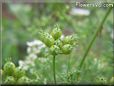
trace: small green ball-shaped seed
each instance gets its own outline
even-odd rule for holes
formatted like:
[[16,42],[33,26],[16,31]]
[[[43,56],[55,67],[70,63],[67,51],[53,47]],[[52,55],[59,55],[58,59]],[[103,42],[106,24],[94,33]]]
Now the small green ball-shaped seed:
[[73,46],[69,44],[65,44],[62,48],[63,55],[64,54],[70,54],[71,52],[73,47],[71,47]]
[[38,32],[40,33],[38,34],[39,38],[43,43],[44,41],[45,34],[42,30]]
[[63,44],[61,40],[59,39],[57,40],[56,40],[54,44],[58,46],[60,48],[62,48]]
[[70,44],[71,38],[70,36],[66,36],[63,40],[63,44]]
[[77,37],[76,35],[69,35],[71,36],[66,36],[63,40],[63,44],[69,44],[74,45],[76,43]]
[[26,76],[21,77],[19,80],[18,78],[18,83],[21,84],[27,84],[31,82],[31,80]]
[[16,68],[16,69],[14,73],[15,78],[18,79],[24,76],[25,76],[25,71],[19,68]]
[[15,68],[16,68],[14,63],[10,62],[9,62],[5,63],[5,64],[3,69],[6,76],[7,75],[12,76],[14,74],[15,70]]
[[51,47],[54,43],[55,40],[54,39],[49,33],[43,32],[41,33],[40,34],[40,39],[46,46]]
[[51,33],[52,37],[56,40],[61,37],[62,33],[61,29],[60,28],[56,26],[52,31]]
[[15,82],[15,80],[13,76],[7,76],[4,83],[7,84],[14,84]]
[[54,55],[56,55],[60,53],[60,48],[56,45],[54,45],[50,47],[50,52]]
[[47,35],[45,38],[44,42],[46,46],[50,47],[54,44],[54,40],[55,41],[51,35]]

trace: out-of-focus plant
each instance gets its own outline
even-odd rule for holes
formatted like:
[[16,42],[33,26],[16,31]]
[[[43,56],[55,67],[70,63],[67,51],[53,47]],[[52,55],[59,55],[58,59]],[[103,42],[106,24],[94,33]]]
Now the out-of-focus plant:
[[15,64],[10,61],[7,61],[4,66],[3,68],[4,69],[0,71],[2,71],[3,80],[2,78],[3,84],[21,84],[26,83],[26,84],[31,82],[31,79],[28,78],[26,74],[25,70],[24,70],[20,68],[15,66]]
[[[43,56],[45,52],[46,53],[45,45],[40,41],[38,40],[34,40],[30,42],[27,42],[27,52],[28,54],[24,60],[23,62],[23,60],[19,60],[19,67],[25,70],[28,70],[31,64],[32,67],[33,66],[35,65],[34,62],[38,56],[39,58],[42,53]],[[41,50],[44,49],[43,51]]]
[[[81,61],[79,65],[79,71],[81,69],[87,56],[92,45],[97,37],[98,33],[103,29],[102,26],[103,25],[105,21],[112,9],[112,7],[110,7],[106,13],[104,17],[99,26],[94,34],[92,39],[89,44],[87,48]],[[76,74],[79,76],[80,74],[81,73]]]

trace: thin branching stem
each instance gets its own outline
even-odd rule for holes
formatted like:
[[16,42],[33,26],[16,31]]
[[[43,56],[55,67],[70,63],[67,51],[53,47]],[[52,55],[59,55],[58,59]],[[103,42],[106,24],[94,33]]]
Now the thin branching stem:
[[98,33],[103,29],[102,27],[105,21],[112,9],[112,7],[110,7],[106,13],[103,19],[97,29],[92,38],[92,39],[89,44],[87,48],[81,61],[79,67],[79,69],[81,69],[88,54],[90,49],[91,49],[92,45],[97,37]]

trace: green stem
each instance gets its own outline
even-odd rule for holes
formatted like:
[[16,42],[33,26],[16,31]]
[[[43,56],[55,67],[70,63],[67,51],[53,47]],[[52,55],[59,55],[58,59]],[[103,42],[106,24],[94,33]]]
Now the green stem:
[[67,71],[67,75],[70,71],[70,56],[67,63],[68,64]]
[[56,76],[55,73],[56,75],[55,70],[55,54],[53,57],[53,72],[54,82],[56,85]]
[[70,79],[69,75],[70,70],[69,72],[70,68],[69,70],[70,67],[70,56],[68,60],[67,58],[67,80],[69,83],[69,77]]
[[79,68],[80,70],[83,65],[87,55],[88,55],[90,49],[97,36],[100,30],[101,31],[103,28],[102,27],[105,21],[112,9],[112,7],[110,7],[106,13],[104,17],[96,31],[93,36],[93,37],[88,46],[85,53],[84,54],[84,55],[80,63]]

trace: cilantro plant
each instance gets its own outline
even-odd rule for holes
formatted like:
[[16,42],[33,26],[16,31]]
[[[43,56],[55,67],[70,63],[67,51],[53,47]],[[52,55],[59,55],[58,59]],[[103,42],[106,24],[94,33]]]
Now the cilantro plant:
[[59,26],[57,25],[55,25],[55,26],[50,33],[45,32],[41,31],[39,33],[40,39],[48,48],[49,52],[53,57],[53,72],[54,82],[56,85],[56,80],[55,65],[55,61],[56,55],[61,54],[65,54],[66,55],[70,54],[75,45],[76,45],[77,41],[77,35],[75,34],[67,36],[62,39],[61,36],[62,36],[62,32]]
[[7,61],[4,66],[3,68],[4,69],[0,71],[2,71],[3,83],[6,84],[21,84],[25,83],[26,84],[31,82],[31,79],[28,78],[26,74],[25,70],[22,69],[18,67],[16,67],[14,63],[10,61]]

